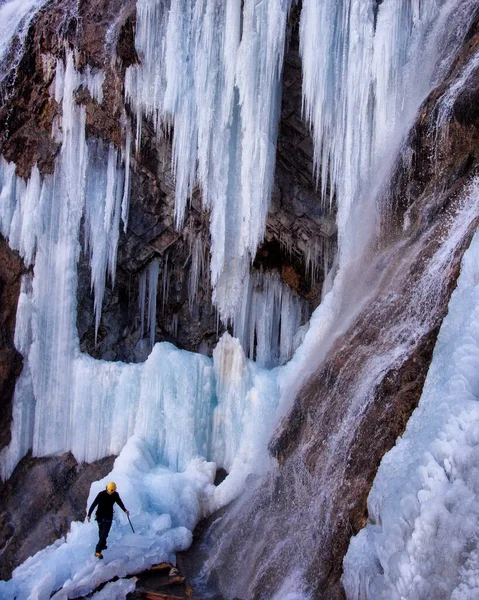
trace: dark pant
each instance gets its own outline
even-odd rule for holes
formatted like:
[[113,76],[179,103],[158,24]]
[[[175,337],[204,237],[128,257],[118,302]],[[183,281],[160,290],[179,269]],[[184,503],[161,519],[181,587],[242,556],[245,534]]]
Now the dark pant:
[[96,547],[96,553],[101,553],[101,551],[107,547],[106,542],[112,524],[112,520],[98,520],[99,534],[99,539],[98,543]]

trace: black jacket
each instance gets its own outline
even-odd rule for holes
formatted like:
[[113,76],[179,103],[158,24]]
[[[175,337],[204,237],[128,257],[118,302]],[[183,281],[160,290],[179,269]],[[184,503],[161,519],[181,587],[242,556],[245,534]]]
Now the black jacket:
[[88,517],[90,517],[94,509],[98,506],[96,513],[96,520],[113,520],[113,506],[115,502],[119,505],[122,510],[126,512],[126,509],[119,495],[116,491],[110,494],[105,490],[97,495],[88,512]]

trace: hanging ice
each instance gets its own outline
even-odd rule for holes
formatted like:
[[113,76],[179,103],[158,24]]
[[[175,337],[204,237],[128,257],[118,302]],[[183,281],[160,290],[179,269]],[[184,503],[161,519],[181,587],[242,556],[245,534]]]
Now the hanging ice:
[[270,273],[256,272],[250,279],[243,304],[234,319],[234,332],[241,342],[247,356],[263,366],[270,367],[287,362],[292,356],[295,349],[294,338],[300,326],[309,314],[306,303],[283,282],[277,273]]
[[[305,115],[313,129],[316,168],[324,201],[328,197],[337,201],[340,262],[355,256],[361,247],[361,241],[370,238],[364,233],[378,222],[373,200],[389,171],[401,141],[411,125],[420,104],[445,71],[463,40],[464,13],[474,10],[474,2],[432,0],[405,2],[398,0],[379,2],[304,0],[301,16],[300,32],[303,69],[303,96]],[[353,223],[346,232],[348,220]]]
[[[0,164],[0,178],[2,205],[0,225],[11,246],[18,249],[28,265],[34,260],[34,276],[31,283],[24,282],[18,308],[16,341],[25,358],[24,370],[14,400],[14,437],[10,449],[3,452],[3,475],[8,476],[18,459],[32,446],[35,456],[63,450],[72,444],[72,417],[74,405],[75,360],[79,353],[76,319],[77,264],[80,250],[79,238],[80,221],[85,211],[86,234],[91,256],[92,284],[96,291],[97,324],[99,318],[107,268],[113,278],[115,269],[123,175],[114,148],[105,151],[96,143],[87,144],[85,140],[85,108],[76,104],[73,92],[89,78],[75,71],[72,54],[67,53],[66,67],[58,61],[55,94],[56,100],[62,103],[62,117],[54,126],[62,134],[62,144],[53,175],[42,180],[35,166],[27,183],[15,176],[15,168],[2,158]],[[48,293],[45,286],[48,281]]]
[[135,43],[142,62],[127,69],[125,85],[127,98],[136,112],[139,141],[142,114],[151,117],[159,130],[172,120],[174,128],[173,161],[176,178],[176,223],[182,224],[187,201],[197,180],[201,188],[204,207],[211,209],[211,276],[215,302],[224,321],[231,319],[243,300],[251,261],[263,236],[273,177],[279,102],[279,82],[282,66],[289,0],[245,0],[243,8],[240,0],[139,0],[137,4],[137,29]]

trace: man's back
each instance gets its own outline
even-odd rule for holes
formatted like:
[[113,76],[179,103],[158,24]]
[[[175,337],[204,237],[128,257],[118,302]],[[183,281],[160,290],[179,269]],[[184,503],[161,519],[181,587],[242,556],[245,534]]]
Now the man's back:
[[93,510],[97,505],[96,520],[106,519],[107,520],[113,520],[113,506],[115,502],[122,508],[122,510],[126,511],[122,501],[119,495],[116,491],[110,494],[105,490],[98,494],[90,510],[90,515]]

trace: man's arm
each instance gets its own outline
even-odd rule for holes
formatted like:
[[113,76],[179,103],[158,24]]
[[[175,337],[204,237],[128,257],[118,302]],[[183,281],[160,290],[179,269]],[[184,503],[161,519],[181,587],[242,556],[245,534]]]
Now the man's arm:
[[100,492],[96,497],[89,510],[87,516],[88,521],[90,521],[90,518],[93,511],[98,504],[99,500]]
[[116,493],[116,496],[115,501],[126,514],[129,515],[129,512],[125,507],[118,493]]

